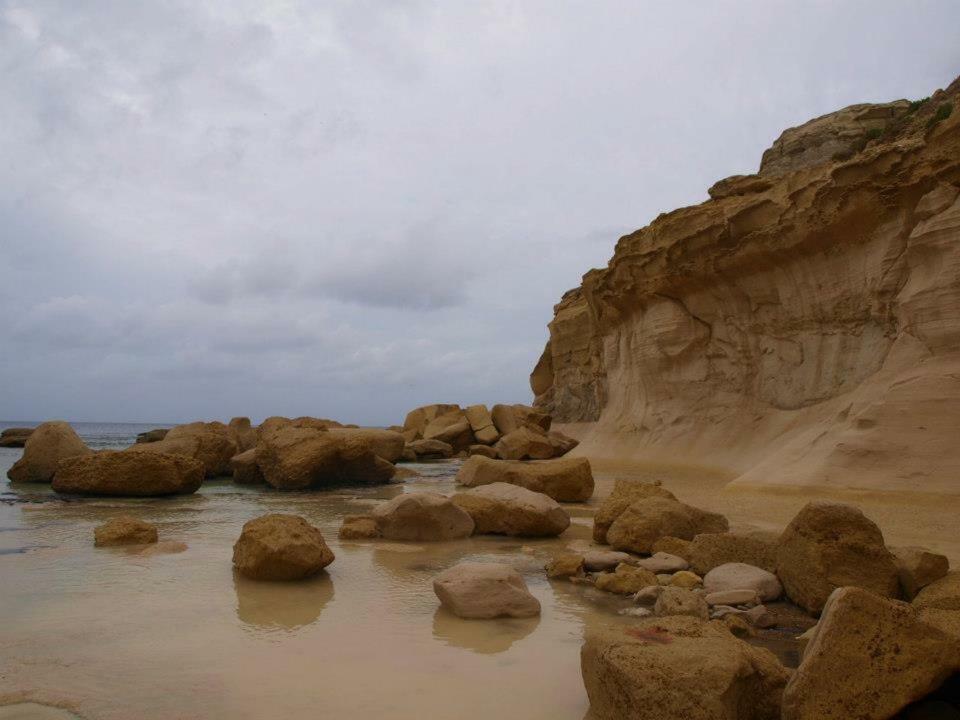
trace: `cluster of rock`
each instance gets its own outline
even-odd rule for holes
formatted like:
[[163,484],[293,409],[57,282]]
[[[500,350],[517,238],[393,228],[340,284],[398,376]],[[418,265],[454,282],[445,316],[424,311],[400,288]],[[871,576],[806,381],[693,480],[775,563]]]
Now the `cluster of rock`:
[[510,405],[496,404],[489,411],[486,405],[475,405],[464,408],[454,404],[435,404],[417,408],[408,413],[403,425],[390,428],[402,434],[405,440],[404,459],[411,461],[476,455],[508,460],[545,459],[563,456],[577,445],[577,441],[551,429],[552,418],[549,414],[532,407],[520,404]]
[[7,428],[0,432],[0,447],[22,448],[33,431],[33,428]]
[[[612,546],[558,556],[545,567],[549,578],[565,578],[633,598],[636,607],[624,612],[642,619],[634,627],[599,631],[582,648],[582,669],[594,716],[601,718],[782,718],[792,720],[857,717],[887,719],[912,703],[922,702],[960,668],[960,573],[950,573],[946,557],[921,548],[887,548],[880,529],[852,505],[814,501],[803,507],[782,533],[728,531],[726,519],[684,504],[659,485],[620,482],[595,514],[594,541]],[[748,645],[741,639],[777,622],[765,604],[783,598],[822,618],[812,631],[799,669],[792,674],[765,650]]]

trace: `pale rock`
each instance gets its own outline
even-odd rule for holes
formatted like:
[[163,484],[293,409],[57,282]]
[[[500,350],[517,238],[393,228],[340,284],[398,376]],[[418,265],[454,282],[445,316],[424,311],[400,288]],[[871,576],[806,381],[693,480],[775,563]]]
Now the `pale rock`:
[[516,570],[508,565],[493,563],[461,562],[438,575],[433,582],[434,590],[442,605],[459,617],[471,619],[487,619],[499,617],[532,617],[540,614],[540,603],[528,590],[522,578]]

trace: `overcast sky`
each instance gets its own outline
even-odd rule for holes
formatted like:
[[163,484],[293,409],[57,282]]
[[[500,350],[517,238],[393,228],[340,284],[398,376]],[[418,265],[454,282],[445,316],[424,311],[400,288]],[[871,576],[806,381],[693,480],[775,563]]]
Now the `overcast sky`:
[[755,171],[762,152],[784,128],[851,103],[927,96],[960,73],[960,1],[780,2],[503,1],[86,1],[0,0],[0,419],[158,421],[310,414],[365,424],[396,423],[413,406],[434,402],[530,402],[528,374],[543,348],[553,305],[589,268],[606,265],[618,236],[646,224],[659,213],[706,199],[706,187],[724,176]]

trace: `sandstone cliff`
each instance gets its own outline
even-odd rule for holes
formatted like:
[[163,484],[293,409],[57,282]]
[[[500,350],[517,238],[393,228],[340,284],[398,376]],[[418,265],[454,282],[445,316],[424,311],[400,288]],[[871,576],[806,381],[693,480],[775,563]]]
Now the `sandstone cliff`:
[[710,201],[662,215],[648,226],[620,239],[606,269],[588,271],[580,288],[565,293],[550,324],[550,340],[530,379],[537,403],[561,423],[582,423],[580,453],[722,466],[738,474],[736,484],[830,486],[884,490],[960,494],[960,107],[960,79],[925,102],[852,106],[786,131],[764,154],[758,175],[727,178],[710,188]]

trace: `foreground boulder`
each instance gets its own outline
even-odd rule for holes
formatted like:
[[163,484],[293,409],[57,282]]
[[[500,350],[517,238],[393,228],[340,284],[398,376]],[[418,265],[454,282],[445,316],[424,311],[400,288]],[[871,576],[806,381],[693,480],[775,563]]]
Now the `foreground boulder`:
[[370,514],[376,526],[379,536],[388,539],[410,541],[441,541],[468,537],[474,532],[474,521],[466,511],[455,504],[446,496],[434,493],[419,492],[402,494],[376,507]]
[[327,545],[319,529],[311,525],[303,517],[286,514],[268,514],[247,522],[234,546],[233,563],[238,572],[251,579],[285,581],[301,579],[317,574],[334,560],[334,555]]
[[456,477],[457,483],[469,487],[475,487],[500,482],[518,485],[533,491],[545,494],[559,502],[580,502],[589,499],[593,495],[594,483],[589,461],[584,458],[551,460],[540,462],[526,462],[494,460],[478,455],[471,457],[463,463]]
[[499,457],[506,460],[543,459],[553,458],[555,452],[554,446],[544,433],[532,430],[528,427],[521,427],[502,436],[496,444],[495,449]]
[[97,453],[71,458],[61,461],[53,478],[52,487],[56,492],[68,494],[142,497],[195,493],[202,483],[205,469],[199,461],[184,456],[155,453],[135,453],[120,451],[105,450]]
[[744,563],[772,572],[776,570],[777,545],[779,538],[777,533],[762,531],[740,533],[705,533],[695,536],[689,547],[690,566],[699,574],[704,574],[717,567],[729,563]]
[[807,504],[795,517],[781,535],[777,553],[777,571],[787,595],[792,601],[811,612],[821,612],[827,599],[836,588],[848,586],[860,587],[886,597],[896,597],[899,593],[898,569],[894,557],[885,546],[881,530],[856,507],[840,503],[816,501]]
[[743,563],[726,563],[710,570],[703,578],[704,591],[709,594],[731,591],[745,590],[755,593],[761,601],[769,601],[776,600],[782,593],[782,586],[776,575],[764,569]]
[[0,447],[8,447],[21,448],[25,446],[27,440],[33,432],[33,428],[8,428],[0,432]]
[[645,620],[626,628],[609,628],[588,635],[581,652],[581,669],[591,708],[591,716],[597,720],[779,720],[781,695],[789,673],[769,650],[752,646],[732,635],[728,630],[694,617],[672,616]]
[[570,526],[570,518],[566,511],[554,500],[548,496],[516,485],[505,483],[494,483],[458,493],[451,498],[453,503],[464,510],[474,519],[474,534],[499,534],[513,536],[545,537],[559,535]]
[[832,593],[804,653],[802,662],[787,686],[783,699],[783,720],[846,720],[853,718],[884,720],[893,716],[909,704],[921,699],[935,690],[949,677],[960,670],[960,641],[919,619],[916,609],[905,603],[889,600],[860,588],[844,587]]
[[152,544],[158,542],[158,534],[156,526],[146,522],[130,516],[121,516],[112,519],[94,529],[94,545],[98,547],[146,544]]
[[515,569],[507,565],[494,563],[463,562],[448,569],[436,577],[433,584],[434,590],[442,605],[459,617],[473,619],[487,619],[499,617],[532,617],[540,614],[540,603],[528,590],[522,578]]
[[60,461],[71,458],[89,455],[93,453],[85,444],[68,423],[61,421],[44,422],[34,430],[25,443],[23,455],[10,469],[6,474],[12,482],[51,482]]
[[389,483],[395,473],[395,466],[377,455],[378,438],[366,432],[342,428],[325,429],[288,424],[261,431],[256,450],[258,466],[269,484],[281,490],[302,490],[319,487],[356,484],[360,485]]
[[658,484],[638,482],[620,479],[616,480],[611,494],[606,498],[598,509],[594,517],[593,538],[596,543],[607,544],[607,531],[620,514],[636,501],[655,496],[676,500],[675,496]]
[[691,539],[697,534],[711,532],[724,532],[729,528],[726,519],[721,515],[707,512],[670,498],[658,496],[652,496],[632,503],[613,522],[606,534],[607,542],[615,549],[638,553],[652,553],[654,544],[660,537],[669,536],[684,539]]
[[168,431],[162,440],[154,442],[135,444],[126,450],[132,453],[157,453],[177,455],[195,459],[202,463],[206,477],[212,478],[232,475],[231,458],[238,454],[239,450],[232,431],[226,424],[215,422],[197,422],[176,426]]
[[233,457],[230,462],[233,473],[234,482],[238,484],[260,484],[265,482],[264,478],[257,461],[257,452],[255,447],[243,452]]

